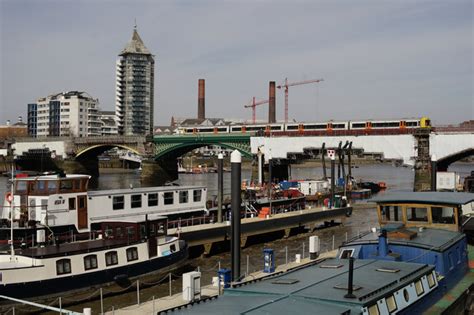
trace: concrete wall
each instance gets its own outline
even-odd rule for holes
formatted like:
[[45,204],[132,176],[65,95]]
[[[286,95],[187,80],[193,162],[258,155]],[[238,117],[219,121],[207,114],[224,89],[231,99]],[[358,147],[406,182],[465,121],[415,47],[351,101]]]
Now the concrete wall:
[[411,135],[379,135],[377,136],[348,136],[326,137],[276,137],[272,138],[264,137],[251,137],[251,153],[256,154],[259,146],[264,146],[260,149],[265,155],[267,161],[270,149],[272,158],[279,158],[286,159],[288,152],[303,152],[303,148],[321,148],[323,143],[326,142],[326,148],[337,147],[342,140],[344,146],[346,141],[353,141],[353,149],[362,149],[367,153],[382,153],[385,159],[394,159],[403,160],[403,164],[414,165],[416,153],[416,139]]

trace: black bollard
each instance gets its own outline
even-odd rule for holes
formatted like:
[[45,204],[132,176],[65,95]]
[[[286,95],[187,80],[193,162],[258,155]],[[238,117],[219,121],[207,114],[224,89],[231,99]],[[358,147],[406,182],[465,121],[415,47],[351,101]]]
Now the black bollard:
[[335,196],[335,150],[328,150],[328,156],[330,157],[331,161],[331,197],[330,201],[331,207],[329,208],[334,208]]
[[353,293],[353,281],[354,263],[354,258],[350,256],[349,261],[348,282],[348,291],[346,295],[343,296],[346,298],[356,298],[356,297]]
[[218,209],[217,213],[218,219],[218,223],[222,223],[222,214],[223,194],[223,154],[219,152],[218,157]]
[[234,150],[231,155],[231,202],[232,220],[231,229],[232,233],[231,244],[231,259],[232,281],[237,281],[240,277],[240,231],[241,219],[240,215],[241,201],[241,156],[240,151]]

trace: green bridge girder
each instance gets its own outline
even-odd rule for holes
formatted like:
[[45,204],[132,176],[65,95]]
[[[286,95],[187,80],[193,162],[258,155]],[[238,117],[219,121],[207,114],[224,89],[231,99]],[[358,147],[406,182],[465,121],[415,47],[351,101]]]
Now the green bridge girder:
[[209,145],[218,145],[230,149],[237,149],[244,157],[252,157],[250,142],[250,135],[220,134],[197,134],[193,135],[178,135],[154,136],[153,141],[155,145],[155,159],[159,159],[167,156],[174,155],[178,156],[197,148]]

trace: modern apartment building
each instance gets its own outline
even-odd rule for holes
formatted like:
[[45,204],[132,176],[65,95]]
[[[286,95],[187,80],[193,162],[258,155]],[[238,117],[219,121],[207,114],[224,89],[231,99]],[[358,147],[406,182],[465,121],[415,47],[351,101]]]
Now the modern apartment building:
[[117,135],[118,135],[118,130],[116,120],[116,116],[114,111],[101,111],[100,114],[100,119],[102,124],[101,131],[102,136]]
[[154,57],[144,44],[137,31],[135,26],[131,40],[122,51],[119,55],[116,65],[116,111],[118,132],[122,135],[153,135],[154,95]]
[[99,100],[95,99],[85,92],[72,91],[55,94],[38,99],[36,103],[28,104],[28,132],[30,136],[38,137],[59,136],[73,136],[77,137],[100,136],[101,132],[102,124],[99,113]]

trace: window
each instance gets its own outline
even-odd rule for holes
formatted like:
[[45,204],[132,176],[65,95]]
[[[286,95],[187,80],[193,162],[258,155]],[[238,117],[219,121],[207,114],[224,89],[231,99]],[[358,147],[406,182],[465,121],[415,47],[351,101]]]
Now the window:
[[78,208],[81,209],[85,208],[85,204],[86,198],[85,196],[79,196],[78,199]]
[[354,250],[355,249],[344,249],[340,255],[340,259],[347,259],[351,257],[352,257]]
[[131,195],[131,207],[133,208],[137,208],[141,207],[142,201],[142,195],[140,194],[138,195]]
[[97,260],[97,256],[95,255],[89,255],[84,257],[84,269],[86,270],[90,270],[95,269],[98,267]]
[[131,247],[133,248],[128,248],[126,251],[127,256],[127,260],[128,262],[136,260],[138,260],[138,251],[136,247]]
[[61,181],[60,182],[60,190],[72,190],[73,188],[73,182],[70,180],[63,180]]
[[371,315],[379,315],[380,313],[379,314],[379,309],[377,304],[375,304],[368,307],[368,314]]
[[187,203],[188,201],[188,191],[180,191],[179,194],[179,203]]
[[433,207],[431,208],[432,214],[432,221],[433,223],[444,224],[453,224],[455,223],[454,214],[454,208],[448,207]]
[[134,239],[135,237],[135,228],[133,227],[127,227],[126,230],[127,230],[127,234],[129,239]]
[[396,301],[393,295],[389,296],[391,297],[386,298],[386,302],[389,313],[392,313],[396,311],[397,310],[397,306]]
[[56,192],[57,188],[57,184],[56,181],[48,181],[47,188],[48,186],[48,192]]
[[202,194],[202,190],[194,190],[193,193],[193,201],[196,202],[200,202],[201,200]]
[[421,279],[415,282],[415,287],[417,295],[418,296],[422,295],[424,292],[423,285]]
[[436,283],[436,281],[435,281],[433,273],[431,273],[427,275],[428,284],[430,289],[434,287]]
[[148,206],[150,207],[157,206],[158,204],[158,193],[151,193],[149,194],[148,195]]
[[124,196],[113,196],[113,210],[117,210],[124,209]]
[[387,221],[402,221],[402,216],[401,207],[397,206],[383,206],[382,209],[382,220]]
[[427,212],[427,208],[409,207],[407,207],[407,220],[409,221],[428,222]]
[[70,198],[68,200],[69,207],[69,210],[75,210],[76,208],[76,198],[74,197]]
[[119,238],[123,237],[123,232],[121,227],[117,227],[116,230],[116,237]]
[[71,264],[70,259],[61,259],[57,261],[56,262],[57,275],[60,275],[67,274],[71,273]]
[[112,252],[108,252],[105,254],[106,262],[106,266],[117,265],[118,263],[118,256],[116,251],[110,251]]
[[166,205],[170,205],[174,203],[174,193],[172,192],[166,192],[163,194],[164,198],[164,204]]
[[171,245],[170,246],[170,250],[172,253],[176,251],[176,246],[177,245],[173,244]]

